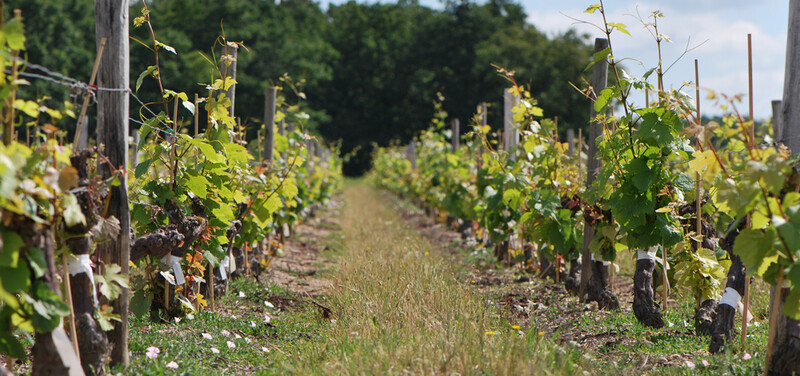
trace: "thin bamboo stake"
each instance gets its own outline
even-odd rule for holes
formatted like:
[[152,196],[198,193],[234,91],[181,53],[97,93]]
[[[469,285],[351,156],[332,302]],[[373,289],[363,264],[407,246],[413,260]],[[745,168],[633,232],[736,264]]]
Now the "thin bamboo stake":
[[749,96],[749,100],[750,128],[750,138],[753,143],[754,148],[755,146],[755,135],[754,131],[755,125],[754,118],[753,113],[754,115],[753,82],[753,75],[752,52],[752,34],[748,34],[747,38],[748,44],[748,74]]
[[[754,132],[755,124],[754,120],[753,97],[753,82],[752,59],[752,34],[748,34],[747,40],[748,42],[748,73],[749,95],[750,137],[752,143],[752,147],[756,147]],[[743,352],[746,348],[747,320],[747,316],[749,308],[750,282],[750,277],[746,276],[745,280],[744,295],[744,307],[742,315],[741,345]]]
[[[701,125],[700,97],[699,73],[699,63],[698,59],[694,59],[695,69],[695,74],[696,96],[696,109],[697,115],[696,124]],[[697,138],[698,145],[702,145],[701,144],[699,137]]]
[[[763,376],[767,376],[769,372],[776,332],[776,325],[778,318],[778,312],[780,307],[780,303],[782,299],[782,294],[784,275],[784,271],[783,267],[779,267],[779,271],[777,281],[775,293],[775,298],[773,299],[769,324],[769,332],[765,363],[765,367],[763,372]],[[749,277],[745,280],[748,281]]]
[[207,283],[207,291],[209,299],[209,308],[211,312],[215,312],[215,295],[214,272],[214,267],[209,264],[209,279]]
[[[83,120],[85,117],[91,95],[87,92],[84,97],[84,100],[78,120],[76,128],[75,137],[73,142],[73,146],[77,146],[83,131]],[[95,84],[96,78],[100,63],[107,39],[104,36],[101,41],[91,75],[89,83],[90,87]],[[74,148],[73,153],[77,153],[79,148]]]
[[742,316],[741,345],[742,351],[746,351],[746,346],[747,328],[748,324],[747,322],[749,307],[750,283],[750,277],[745,275],[744,302],[744,307],[742,312]]
[[68,256],[66,252],[62,254],[62,262],[63,278],[65,285],[66,302],[69,306],[70,312],[68,319],[70,328],[70,334],[73,346],[78,359],[80,362],[80,353],[78,343],[75,316],[75,311],[71,294],[72,291],[68,263]]
[[581,186],[583,185],[583,170],[581,153],[582,151],[582,128],[578,128],[578,154],[577,152],[578,159],[578,181]]
[[662,293],[663,301],[663,309],[664,315],[667,311],[667,307],[669,290],[667,272],[667,254],[666,247],[662,247],[662,283],[663,295]]
[[244,256],[244,260],[245,276],[249,277],[250,275],[249,260],[248,256],[249,250],[249,245],[244,243],[243,248]]

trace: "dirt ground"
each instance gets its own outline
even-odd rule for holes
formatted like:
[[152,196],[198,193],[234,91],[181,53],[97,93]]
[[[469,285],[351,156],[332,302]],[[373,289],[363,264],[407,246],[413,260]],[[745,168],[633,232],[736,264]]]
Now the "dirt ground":
[[[630,355],[630,350],[615,350],[619,348],[630,347],[649,341],[639,335],[631,335],[633,324],[622,324],[621,330],[598,330],[600,325],[583,325],[587,319],[598,323],[613,313],[598,310],[596,303],[587,304],[580,302],[577,296],[567,292],[564,287],[550,280],[540,279],[536,274],[525,274],[520,266],[496,268],[493,262],[478,267],[465,261],[463,246],[460,234],[434,218],[427,216],[419,210],[404,208],[397,204],[398,208],[409,225],[438,245],[441,251],[449,252],[453,257],[453,262],[465,264],[464,282],[473,285],[499,307],[508,321],[523,328],[536,328],[543,335],[562,345],[582,349],[588,358],[604,356],[612,362],[626,362],[643,371],[655,365],[660,366],[683,367],[698,356],[711,355],[707,352],[677,353],[664,356]],[[632,274],[616,274],[611,282],[613,292],[619,297],[621,314],[632,316],[633,289]],[[667,329],[647,333],[652,339],[667,336],[695,336],[693,332]],[[398,200],[388,195],[387,199]],[[589,310],[592,314],[586,315]]]
[[279,256],[274,258],[267,271],[266,275],[271,285],[281,286],[293,293],[301,296],[308,295],[314,296],[321,295],[332,288],[331,282],[323,276],[321,272],[331,267],[333,262],[322,256],[322,252],[331,250],[338,233],[339,204],[334,201],[322,209],[318,215],[300,224],[293,229],[294,233],[287,240]]

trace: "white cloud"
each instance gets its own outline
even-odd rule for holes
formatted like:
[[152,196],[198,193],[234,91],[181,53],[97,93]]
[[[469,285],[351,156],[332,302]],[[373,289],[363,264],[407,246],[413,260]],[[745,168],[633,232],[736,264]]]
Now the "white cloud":
[[[652,37],[633,14],[637,13],[646,18],[655,9],[661,10],[665,17],[658,19],[659,32],[670,36],[672,43],[662,44],[663,65],[669,65],[682,54],[689,40],[692,47],[705,42],[678,61],[666,77],[667,87],[679,87],[685,82],[694,80],[694,59],[699,59],[701,87],[732,95],[747,92],[747,34],[751,32],[753,41],[754,91],[756,118],[771,117],[770,101],[782,96],[786,41],[786,12],[781,2],[770,0],[755,2],[741,0],[709,1],[674,0],[669,2],[652,0],[622,4],[606,2],[607,17],[610,22],[623,22],[633,37],[618,33],[611,36],[616,58],[632,57],[640,61],[646,68],[654,67],[658,61],[656,47]],[[570,1],[568,7],[566,2],[556,5],[534,6],[541,1],[528,0],[523,2],[529,13],[528,21],[542,31],[552,35],[574,28],[581,33],[588,33],[592,36],[603,36],[596,28],[585,24],[577,24],[567,16],[598,23],[602,21],[598,14],[586,14],[582,11],[590,4]],[[629,60],[626,64],[631,74],[640,75],[646,70],[638,63]],[[717,114],[721,111],[710,103],[700,103],[707,113]],[[760,17],[759,14],[770,14],[770,17]],[[773,13],[769,7],[780,10]]]

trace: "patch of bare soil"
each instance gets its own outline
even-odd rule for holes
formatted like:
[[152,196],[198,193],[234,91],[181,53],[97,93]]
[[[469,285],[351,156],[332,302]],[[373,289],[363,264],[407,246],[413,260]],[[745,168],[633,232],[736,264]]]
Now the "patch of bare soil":
[[279,256],[272,258],[271,264],[266,272],[266,276],[270,284],[284,287],[291,292],[300,296],[309,295],[314,296],[323,294],[332,287],[331,282],[323,276],[322,272],[331,266],[332,262],[322,257],[321,252],[331,249],[330,240],[340,232],[338,222],[339,205],[334,201],[319,211],[318,215],[302,223],[295,227],[291,237],[287,238],[286,242]]

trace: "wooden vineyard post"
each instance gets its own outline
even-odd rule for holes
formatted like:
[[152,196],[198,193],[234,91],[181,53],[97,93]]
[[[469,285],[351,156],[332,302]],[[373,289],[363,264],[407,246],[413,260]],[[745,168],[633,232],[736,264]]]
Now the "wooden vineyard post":
[[460,123],[459,119],[453,119],[451,125],[452,136],[451,139],[452,149],[455,154],[458,151],[460,142]]
[[574,155],[575,151],[575,133],[574,129],[570,128],[566,130],[566,135],[568,147],[568,154],[570,155]]
[[274,148],[274,133],[275,125],[276,105],[277,87],[267,87],[265,94],[265,114],[264,116],[265,132],[263,148],[263,155],[262,157],[268,166],[272,164]]
[[[488,124],[488,105],[483,101],[480,105],[480,113],[481,115],[480,119],[481,127],[486,127]],[[482,167],[482,157],[484,150],[483,142],[481,142],[478,152],[477,165],[479,171]]]
[[[601,124],[593,120],[597,115],[592,102],[590,113],[590,118],[592,121],[589,128],[587,162],[586,188],[590,188],[600,168],[600,161],[597,157],[597,151],[596,140],[602,133]],[[580,284],[579,295],[580,299],[583,299],[589,281],[592,277],[592,256],[589,246],[594,237],[594,227],[590,225],[584,225],[584,239],[582,251],[581,279]],[[608,75],[608,61],[604,59],[594,64],[593,71],[592,86],[595,98],[598,93],[607,87]],[[608,40],[603,38],[595,38],[594,52],[599,52],[608,48]]]
[[416,141],[412,139],[409,143],[406,151],[408,160],[411,162],[412,170],[416,170],[417,161],[416,160]]
[[772,115],[773,139],[776,145],[780,145],[781,136],[783,132],[782,115],[781,109],[782,107],[782,100],[774,100],[771,103]]
[[[96,39],[99,45],[103,39],[107,39],[106,50],[102,57],[97,79],[99,87],[113,90],[102,90],[97,93],[98,122],[98,144],[101,148],[100,153],[107,157],[108,162],[98,167],[104,178],[109,178],[114,170],[120,169],[117,177],[119,181],[118,185],[110,187],[107,217],[114,216],[119,220],[120,232],[116,240],[98,245],[98,253],[106,264],[118,264],[123,275],[129,275],[130,245],[130,221],[128,204],[127,179],[125,169],[128,159],[128,149],[127,145],[128,129],[130,73],[129,68],[129,8],[127,0],[95,0],[96,22]],[[125,367],[129,366],[128,333],[129,289],[122,286],[122,291],[118,299],[113,302],[113,312],[120,315],[120,321],[114,321],[114,327],[109,336],[112,344],[111,363]]]
[[[800,0],[789,0],[789,9],[786,60],[781,120],[781,141],[795,154],[800,153]],[[800,366],[796,361],[800,356],[800,350],[789,339],[793,336],[800,337],[800,322],[792,319],[781,312],[783,303],[788,294],[788,289],[783,287],[784,268],[779,268],[779,276],[771,304],[773,319],[770,323],[770,334],[765,363],[764,375],[771,374],[783,374],[800,373]]]
[[[519,97],[506,90],[504,93],[504,138],[503,147],[505,151],[511,153],[519,141],[519,132],[516,128],[514,122],[512,109],[519,104]],[[511,154],[511,159],[514,160],[514,155]]]

